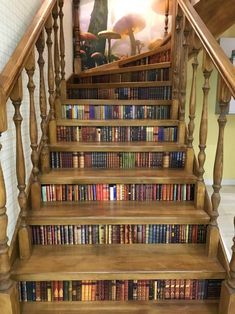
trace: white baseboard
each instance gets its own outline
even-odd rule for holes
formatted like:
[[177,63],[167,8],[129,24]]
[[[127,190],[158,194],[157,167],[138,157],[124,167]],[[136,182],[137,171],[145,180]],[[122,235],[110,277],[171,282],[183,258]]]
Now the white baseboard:
[[[235,185],[235,179],[224,179],[221,184],[222,186],[231,185]],[[205,184],[207,185],[211,185],[213,184],[213,180],[211,179],[205,179]]]

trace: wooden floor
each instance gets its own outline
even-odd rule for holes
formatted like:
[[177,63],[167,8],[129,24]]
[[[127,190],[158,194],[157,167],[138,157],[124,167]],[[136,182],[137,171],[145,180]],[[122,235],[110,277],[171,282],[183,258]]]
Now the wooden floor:
[[164,245],[140,244],[124,245],[90,245],[68,246],[34,246],[31,257],[27,260],[17,260],[13,267],[12,278],[18,281],[23,280],[29,281],[31,280],[40,281],[47,280],[98,280],[133,279],[191,279],[221,279],[225,278],[225,271],[217,259],[208,257],[206,254],[204,245],[194,244],[162,244]]
[[137,314],[218,314],[218,303],[210,303],[200,302],[196,304],[192,301],[187,303],[180,303],[180,301],[177,303],[172,303],[170,302],[166,303],[138,302],[108,302],[102,301],[102,303],[97,301],[88,303],[84,302],[80,303],[68,303],[64,302],[59,304],[60,303],[28,303],[22,304],[22,314],[65,314],[74,313],[84,314],[88,313],[97,314],[116,314],[114,313],[122,314],[126,314],[130,313]]

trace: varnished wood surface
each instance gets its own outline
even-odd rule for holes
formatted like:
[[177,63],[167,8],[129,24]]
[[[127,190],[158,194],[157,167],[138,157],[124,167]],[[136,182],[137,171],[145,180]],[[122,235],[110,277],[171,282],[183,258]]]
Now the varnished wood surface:
[[172,101],[173,100],[151,100],[147,99],[143,100],[127,100],[109,99],[65,99],[63,102],[64,105],[82,105],[86,104],[99,105],[144,105],[171,105]]
[[29,212],[27,219],[28,224],[33,225],[50,225],[55,224],[60,225],[93,224],[172,224],[208,224],[210,220],[210,216],[202,210],[197,210],[191,202],[150,202],[124,201],[120,202],[108,201],[103,202],[81,202],[80,204],[68,203],[62,203],[56,202],[51,205],[44,205],[38,210],[34,210]]
[[24,66],[27,59],[31,52],[32,48],[36,41],[40,33],[43,28],[45,22],[51,12],[53,7],[57,0],[44,0],[42,4],[34,17],[32,21],[21,40],[17,46],[13,54],[4,68],[0,75],[0,81],[6,96],[8,98],[13,87],[16,81]]
[[211,258],[207,257],[204,245],[197,244],[193,245],[189,244],[165,244],[161,245],[143,244],[135,244],[131,245],[82,245],[78,247],[60,246],[34,246],[31,257],[26,261],[17,260],[13,267],[12,278],[16,280],[24,280],[28,281],[33,280],[101,280],[127,279],[198,279],[223,279],[225,276],[225,271],[216,258]]
[[182,144],[172,143],[166,143],[144,142],[132,143],[134,142],[129,143],[125,142],[116,143],[96,142],[86,142],[88,143],[80,142],[57,142],[56,144],[50,145],[50,151],[61,152],[157,152],[186,151],[186,145]]
[[218,304],[214,302],[202,301],[183,301],[185,302],[177,301],[172,302],[170,301],[163,302],[159,301],[156,303],[149,301],[150,302],[140,301],[117,302],[113,301],[97,301],[93,302],[62,302],[58,303],[38,302],[36,304],[31,302],[21,304],[22,314],[64,314],[75,313],[84,314],[88,313],[103,314],[114,314],[118,313],[127,314],[131,313],[140,314],[200,314],[218,314]]
[[80,78],[87,77],[97,76],[104,75],[109,75],[129,72],[144,71],[152,69],[164,68],[168,68],[172,65],[171,64],[170,62],[160,62],[158,63],[150,64],[135,66],[128,67],[115,69],[112,69],[112,71],[108,70],[104,70],[100,69],[100,71],[92,73],[91,73],[84,71],[79,75],[74,75],[75,79],[77,77],[82,77]]
[[112,83],[114,82],[108,83],[88,83],[74,84],[67,84],[67,88],[70,89],[80,89],[99,88],[118,88],[123,87],[127,88],[129,87],[133,88],[138,87],[147,87],[166,86],[171,86],[172,82],[170,81],[146,81],[144,82],[126,82]]
[[117,120],[88,120],[68,119],[58,119],[57,121],[57,125],[60,126],[112,126],[178,126],[179,122],[178,120],[154,120],[146,119],[138,120],[140,119],[121,120],[115,119]]
[[[234,98],[235,96],[235,69],[223,50],[219,45],[215,38],[209,31],[204,23],[191,4],[188,0],[178,0],[178,2],[183,11],[199,38],[208,54],[209,55],[218,71],[229,87],[229,88]],[[230,7],[234,10],[234,4]]]
[[181,183],[183,184],[192,183],[192,184],[197,182],[197,177],[194,175],[189,173],[182,169],[177,170],[169,169],[156,169],[90,169],[57,169],[49,171],[50,173],[40,175],[40,180],[42,184],[85,184],[108,183],[112,184],[114,183],[121,184],[130,183],[128,184],[134,183],[138,184],[145,183],[153,183],[174,184]]

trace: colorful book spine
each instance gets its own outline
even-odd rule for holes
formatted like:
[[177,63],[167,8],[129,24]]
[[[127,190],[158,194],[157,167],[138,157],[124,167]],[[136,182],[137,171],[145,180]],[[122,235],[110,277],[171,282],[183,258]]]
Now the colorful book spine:
[[88,126],[57,126],[57,140],[60,142],[125,142],[137,142],[141,141],[148,142],[177,142],[178,138],[178,128],[176,127],[141,126],[99,126],[92,127]]
[[185,162],[185,152],[165,152],[167,153],[159,152],[92,152],[51,152],[50,155],[51,164],[51,168],[55,169],[60,168],[123,168],[121,169],[129,168],[127,169],[134,168],[184,168]]
[[158,225],[153,225],[47,225],[31,226],[32,232],[32,241],[34,245],[62,245],[107,244],[157,244],[166,243],[170,244],[179,243],[192,243],[199,244],[206,243],[207,225],[178,225],[162,224]]
[[41,196],[43,202],[66,201],[131,201],[193,201],[194,199],[195,184],[50,184],[41,186]]
[[181,280],[169,279],[167,280],[93,280],[71,281],[47,281],[33,282],[22,281],[18,283],[19,298],[21,302],[53,302],[76,301],[126,301],[135,300],[139,301],[160,300],[214,300],[219,299],[222,279],[211,279],[197,280],[193,279]]

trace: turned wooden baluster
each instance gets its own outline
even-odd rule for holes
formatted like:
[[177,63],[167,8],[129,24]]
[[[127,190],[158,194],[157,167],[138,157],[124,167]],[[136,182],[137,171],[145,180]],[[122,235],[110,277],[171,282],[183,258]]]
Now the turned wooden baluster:
[[198,166],[199,164],[198,173],[198,179],[199,181],[203,181],[203,177],[204,173],[205,172],[204,167],[206,156],[205,152],[207,139],[208,127],[208,99],[210,88],[209,80],[213,69],[213,65],[211,60],[207,53],[204,53],[203,58],[203,63],[202,68],[204,77],[203,96],[203,103],[201,117],[199,136],[199,148],[200,150],[198,156]]
[[65,99],[66,97],[66,90],[65,71],[65,49],[64,30],[63,19],[64,15],[63,10],[64,0],[59,0],[59,9],[60,27],[60,58],[61,76],[61,87],[60,85],[61,91],[61,95],[62,99]]
[[22,259],[30,257],[31,249],[31,240],[30,231],[28,227],[26,222],[27,210],[27,196],[25,191],[26,187],[25,180],[25,162],[23,146],[22,142],[21,125],[23,119],[20,112],[20,108],[22,101],[23,96],[22,91],[22,76],[20,76],[17,81],[14,87],[10,96],[15,109],[15,113],[13,119],[16,129],[16,172],[19,192],[18,199],[20,208],[20,212],[21,222],[19,233],[19,244],[20,256]]
[[38,141],[38,132],[36,115],[35,106],[34,96],[35,86],[33,77],[35,72],[35,54],[33,49],[26,63],[25,67],[28,77],[28,83],[27,87],[29,91],[30,110],[29,121],[29,127],[31,147],[32,151],[31,155],[31,159],[33,167],[32,172],[33,180],[31,186],[31,203],[32,209],[36,209],[40,208],[40,189],[41,189],[39,180],[38,176],[39,172],[38,164],[39,164]]
[[165,0],[165,25],[164,29],[165,29],[164,36],[165,38],[168,34],[168,30],[169,18],[170,4],[170,0]]
[[[9,248],[7,243],[8,241],[7,232],[8,218],[6,212],[6,191],[3,173],[0,161],[0,295],[1,313],[10,313],[19,314],[20,310],[18,292],[16,287],[16,283],[11,280],[10,275],[11,268],[9,254]],[[0,152],[2,147],[0,143]]]
[[193,70],[191,88],[190,97],[189,110],[189,114],[188,135],[188,147],[191,148],[193,147],[194,133],[195,125],[194,121],[195,117],[196,103],[196,97],[197,83],[196,85],[197,79],[198,58],[198,55],[200,48],[199,42],[197,37],[195,33],[194,32],[192,39],[192,51],[193,57],[192,66]]
[[213,176],[213,192],[211,198],[212,206],[212,210],[210,213],[210,224],[208,229],[207,246],[208,256],[217,256],[219,239],[219,233],[217,219],[219,215],[218,213],[218,209],[221,199],[220,194],[221,184],[223,172],[223,161],[224,139],[224,131],[227,120],[226,118],[226,114],[228,111],[229,103],[231,98],[231,94],[225,82],[221,77],[219,87],[220,85],[219,92],[219,100],[220,114],[218,119],[219,131],[215,158]]
[[53,15],[54,22],[53,26],[54,32],[54,60],[55,78],[54,76],[55,82],[55,87],[56,85],[55,94],[55,103],[56,117],[59,118],[60,118],[61,114],[61,109],[60,90],[60,59],[59,50],[58,31],[58,16],[59,16],[58,12],[58,8],[57,3],[56,3],[53,9],[52,15]]
[[47,41],[46,41],[48,52],[48,73],[47,71],[48,77],[48,88],[49,96],[48,100],[50,108],[50,112],[49,131],[49,139],[51,144],[56,143],[56,129],[55,110],[55,106],[54,102],[55,98],[54,92],[55,94],[54,85],[54,76],[53,55],[52,48],[53,44],[52,39],[53,22],[52,15],[50,15],[45,25],[45,27],[47,35]]
[[188,57],[189,37],[190,32],[189,28],[189,24],[185,17],[183,16],[184,23],[183,33],[183,37],[181,54],[181,60],[180,65],[181,63],[180,70],[181,68],[180,81],[180,93],[179,95],[180,99],[179,116],[179,120],[184,122],[185,118],[185,110],[186,96],[187,76],[187,65]]
[[221,197],[219,192],[221,188],[221,184],[223,172],[223,162],[224,140],[224,131],[227,120],[226,115],[228,111],[229,104],[231,97],[231,93],[222,78],[220,81],[220,93],[219,100],[220,114],[218,119],[219,131],[215,160],[214,166],[213,177],[213,193],[211,197],[212,205],[212,213],[211,224],[217,226],[218,209],[220,202]]
[[44,65],[45,63],[43,55],[45,46],[44,31],[42,31],[37,41],[36,45],[38,52],[39,56],[38,60],[40,79],[40,91],[39,89],[40,97],[39,101],[40,103],[40,112],[41,120],[42,142],[42,147],[41,151],[40,158],[41,169],[42,173],[49,172],[49,151],[48,146],[47,125],[47,109],[46,92],[45,88],[44,69]]
[[[13,282],[10,278],[10,266],[9,253],[8,255],[9,248],[7,243],[8,241],[7,232],[8,218],[6,212],[6,194],[5,183],[2,169],[1,165],[1,161],[0,164],[0,266],[1,264],[0,271],[0,292],[6,290],[10,288]],[[0,146],[0,152],[2,148],[2,147],[1,143]],[[1,137],[1,132],[0,135]]]
[[80,21],[79,23],[80,0],[73,0],[73,16],[74,24],[73,28],[74,38],[74,72],[75,74],[79,74],[81,71],[81,67],[80,48]]
[[174,62],[173,68],[172,97],[173,101],[172,105],[171,118],[174,119],[178,119],[179,103],[179,94],[180,74],[180,61],[181,41],[182,20],[182,16],[181,14],[177,14],[176,16],[175,25],[176,30],[175,35],[174,44],[174,48],[176,52],[173,56],[173,64]]

